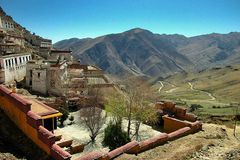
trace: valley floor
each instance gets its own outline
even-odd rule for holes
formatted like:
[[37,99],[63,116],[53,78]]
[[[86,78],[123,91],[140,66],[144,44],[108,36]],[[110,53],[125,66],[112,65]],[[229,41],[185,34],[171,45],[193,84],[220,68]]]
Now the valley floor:
[[228,100],[222,99],[218,97],[217,97],[212,93],[204,90],[198,89],[198,84],[193,83],[188,81],[177,84],[174,84],[170,82],[164,81],[159,81],[153,86],[154,88],[153,89],[157,92],[162,100],[168,100],[173,101],[180,105],[188,107],[192,105],[193,104],[198,104],[202,106],[202,108],[198,108],[198,110],[194,113],[197,114],[202,120],[206,118],[204,117],[219,116],[233,116],[234,112],[234,108]]
[[[233,136],[233,129],[228,128],[224,125],[208,124],[204,123],[203,126],[203,131],[190,135],[184,137],[147,151],[140,154],[138,156],[125,154],[117,158],[117,160],[160,160],[158,159],[165,160],[240,160],[240,142],[237,138]],[[239,125],[237,131],[239,139],[240,137],[240,127]]]

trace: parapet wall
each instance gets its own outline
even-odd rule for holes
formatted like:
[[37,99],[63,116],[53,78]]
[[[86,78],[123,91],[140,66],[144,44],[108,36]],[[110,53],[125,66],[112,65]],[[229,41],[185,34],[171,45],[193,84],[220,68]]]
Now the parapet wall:
[[155,105],[156,109],[164,111],[162,112],[166,114],[167,114],[181,120],[187,120],[185,121],[195,122],[197,120],[197,116],[193,114],[189,113],[186,112],[188,111],[184,108],[178,106],[177,107],[175,103],[171,102],[170,102],[160,101],[162,102],[157,102]]
[[[97,160],[95,159],[102,160],[108,160],[113,159],[119,156],[124,153],[130,154],[134,154],[136,155],[140,153],[151,149],[158,146],[166,143],[169,141],[171,141],[184,136],[188,135],[188,134],[196,132],[196,130],[192,128],[188,127],[184,127],[168,134],[164,133],[158,135],[149,139],[140,142],[134,141],[132,141],[118,148],[107,153],[103,152],[92,152],[76,159],[77,160]],[[198,130],[201,130],[200,124],[198,127],[199,127]]]
[[195,133],[201,130],[202,126],[201,122],[197,121],[197,117],[195,115],[186,113],[186,109],[180,108],[181,107],[176,107],[174,103],[170,102],[162,102],[159,104],[158,102],[156,105],[157,108],[162,110],[165,112],[169,113],[170,115],[167,114],[163,116],[164,124],[164,129],[167,133],[162,133],[158,135],[143,141],[138,142],[136,141],[132,141],[114,150],[107,153],[103,152],[92,152],[84,156],[78,158],[75,160],[91,160],[95,159],[102,160],[109,160],[115,158],[124,153],[131,154],[138,154],[163,144],[169,141],[172,141],[178,138],[185,136],[189,134]]
[[42,120],[40,116],[31,111],[31,106],[32,104],[17,94],[8,89],[2,85],[0,85],[0,107],[5,113],[24,133],[27,136],[38,146],[49,155],[51,155],[54,159],[61,160],[65,160],[70,159],[71,155],[55,144],[55,137],[52,133],[42,126]]
[[[186,109],[183,109],[179,107],[176,107],[174,103],[168,102],[164,103],[163,102],[155,104],[157,108],[169,113],[171,114],[163,116],[165,133],[162,133],[149,139],[140,142],[134,141],[128,143],[118,148],[107,153],[105,152],[92,152],[84,156],[77,158],[77,160],[94,160],[92,159],[109,160],[115,158],[120,155],[124,153],[133,154],[137,154],[153,148],[169,141],[171,141],[186,135],[197,132],[202,129],[202,124],[198,121],[196,116],[191,114],[186,113]],[[8,89],[2,85],[0,85],[0,107],[19,128],[37,145],[44,151],[49,155],[51,155],[54,159],[59,160],[69,160],[72,156],[55,143],[56,139],[53,133],[52,133],[42,126],[42,118],[30,110],[32,104],[17,94],[12,92]]]

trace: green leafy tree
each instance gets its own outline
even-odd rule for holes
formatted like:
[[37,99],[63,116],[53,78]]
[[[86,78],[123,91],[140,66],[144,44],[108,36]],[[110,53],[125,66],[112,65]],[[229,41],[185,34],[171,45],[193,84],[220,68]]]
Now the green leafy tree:
[[110,122],[106,128],[105,127],[104,133],[104,137],[103,144],[104,146],[108,146],[110,150],[112,150],[121,146],[131,141],[130,140],[130,139],[128,135],[125,131],[123,131],[120,123],[116,123]]
[[148,122],[156,121],[158,120],[157,115],[155,108],[150,106],[149,104],[154,101],[155,96],[154,95],[151,91],[151,87],[143,80],[135,79],[128,79],[125,83],[124,81],[125,87],[125,92],[119,93],[120,94],[114,93],[109,93],[110,97],[108,98],[107,109],[108,112],[114,116],[116,120],[121,122],[121,121],[124,117],[127,121],[127,133],[128,137],[130,137],[131,131],[131,126],[134,121],[135,127],[135,134],[137,140],[139,136],[139,131],[141,124],[142,123],[147,121]]

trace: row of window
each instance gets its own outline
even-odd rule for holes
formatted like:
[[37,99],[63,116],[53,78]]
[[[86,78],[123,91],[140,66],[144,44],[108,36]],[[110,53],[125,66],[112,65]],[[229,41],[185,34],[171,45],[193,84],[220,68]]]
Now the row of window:
[[40,47],[51,47],[53,45],[49,42],[41,42]]
[[4,63],[6,64],[4,65],[5,64],[2,65],[7,67],[5,68],[11,68],[15,66],[26,64],[27,61],[31,60],[31,56],[29,55],[25,56],[17,57],[8,58],[10,59],[5,59]]
[[14,28],[14,24],[6,21],[3,21],[2,24],[4,28],[14,29],[12,28]]

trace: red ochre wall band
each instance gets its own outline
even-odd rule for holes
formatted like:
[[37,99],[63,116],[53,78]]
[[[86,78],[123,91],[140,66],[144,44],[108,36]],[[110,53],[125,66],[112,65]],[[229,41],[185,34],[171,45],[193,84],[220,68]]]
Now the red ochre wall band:
[[71,155],[55,144],[55,137],[53,133],[52,133],[42,126],[42,121],[40,116],[31,111],[31,106],[32,104],[22,97],[17,94],[12,92],[4,86],[0,84],[0,107],[11,120],[37,145],[44,151],[55,159],[60,160],[66,160],[71,158]]
[[[174,103],[170,102],[160,102],[156,104],[156,108],[165,111],[171,112],[175,116],[163,115],[165,133],[162,133],[156,136],[140,142],[132,141],[116,149],[106,153],[104,152],[92,152],[78,158],[75,160],[91,160],[96,159],[107,160],[112,159],[124,153],[133,154],[137,154],[153,148],[160,145],[186,135],[198,132],[202,129],[202,124],[198,121],[196,116],[192,114],[186,113],[186,109],[183,109],[179,107],[176,107]],[[12,92],[4,86],[0,84],[0,107],[17,126],[37,145],[44,151],[55,159],[60,160],[66,160],[71,159],[71,154],[65,151],[55,143],[55,138],[54,134],[42,126],[42,120],[40,116],[31,111],[31,104],[26,100],[17,94]]]

